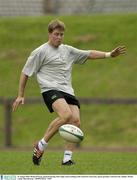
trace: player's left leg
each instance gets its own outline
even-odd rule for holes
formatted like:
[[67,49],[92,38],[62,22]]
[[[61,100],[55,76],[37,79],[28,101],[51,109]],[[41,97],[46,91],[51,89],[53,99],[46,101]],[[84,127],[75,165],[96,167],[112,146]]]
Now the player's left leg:
[[[72,161],[72,154],[74,150],[76,147],[76,143],[67,143],[65,148],[64,155],[62,163],[62,165],[73,165],[74,163],[74,161]],[[72,117],[70,121],[67,123],[71,124],[76,125],[74,126],[80,127],[80,113],[79,109],[77,105],[69,105],[70,108],[72,113]]]

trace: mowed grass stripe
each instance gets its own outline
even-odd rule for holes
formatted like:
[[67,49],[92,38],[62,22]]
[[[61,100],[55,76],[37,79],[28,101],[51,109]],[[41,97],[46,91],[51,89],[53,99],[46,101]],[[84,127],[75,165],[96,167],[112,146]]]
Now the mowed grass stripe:
[[73,166],[66,167],[61,165],[61,161],[63,156],[63,152],[53,152],[47,151],[44,155],[40,166],[35,166],[33,165],[31,160],[32,152],[28,151],[5,151],[1,151],[0,154],[1,159],[0,168],[0,174],[43,174],[47,175],[52,174],[52,175],[57,174],[63,175],[64,174],[70,175],[71,174],[91,174],[89,175],[98,174],[137,174],[137,163],[136,159],[137,153],[129,153],[111,152],[113,153],[105,152],[78,152],[78,151],[74,153],[73,158],[75,160],[76,164]]

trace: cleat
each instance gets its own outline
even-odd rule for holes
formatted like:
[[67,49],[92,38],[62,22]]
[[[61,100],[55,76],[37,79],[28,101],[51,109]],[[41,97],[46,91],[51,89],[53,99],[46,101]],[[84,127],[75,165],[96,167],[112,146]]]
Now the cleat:
[[34,146],[33,155],[32,160],[35,166],[36,165],[40,165],[41,159],[44,152],[45,151],[40,151],[38,147],[38,144],[37,144],[35,145]]
[[62,165],[65,165],[70,166],[75,164],[74,161],[70,160],[66,162],[63,162],[62,160]]

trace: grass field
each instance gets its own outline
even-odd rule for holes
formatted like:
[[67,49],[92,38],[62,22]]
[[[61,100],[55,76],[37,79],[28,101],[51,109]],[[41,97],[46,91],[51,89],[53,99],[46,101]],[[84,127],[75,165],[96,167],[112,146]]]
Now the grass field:
[[[73,74],[73,84],[77,97],[101,97],[105,98],[126,97],[137,97],[137,50],[136,46],[137,38],[136,34],[137,30],[137,14],[123,14],[120,15],[64,16],[57,17],[66,23],[67,29],[65,36],[65,43],[69,44],[81,49],[95,49],[104,51],[108,51],[119,45],[125,45],[127,49],[126,55],[121,56],[114,60],[108,59],[104,61],[92,61],[87,63],[83,66],[74,65]],[[0,150],[0,174],[92,174],[137,174],[137,153],[103,152],[89,152],[76,151],[73,157],[77,164],[72,167],[64,167],[60,165],[63,156],[63,152],[49,151],[45,153],[40,167],[33,166],[31,162],[32,151],[14,151]],[[20,73],[25,62],[31,51],[47,41],[47,24],[57,16],[46,16],[41,17],[0,18],[0,81],[0,97],[8,98],[9,97],[16,97],[18,88],[18,84]],[[81,105],[81,127],[85,134],[85,138],[81,145],[83,147],[137,147],[137,106],[113,105],[89,106]],[[49,114],[44,105],[25,105],[12,114],[12,120],[13,146],[19,147],[32,146],[33,142],[42,137],[49,123],[55,116],[54,114]],[[25,97],[40,97],[39,89],[35,79],[31,78],[26,88]],[[4,145],[4,108],[0,105],[0,146]],[[63,147],[63,141],[58,135],[49,143],[49,147]]]
[[[137,144],[137,128],[136,130],[137,116],[136,111],[137,107],[136,105],[132,106],[132,105],[127,106],[125,105],[111,105],[89,106],[83,105],[81,108],[81,127],[85,135],[84,140],[81,145],[82,147],[101,146],[108,146],[113,147],[118,146],[129,147],[135,147]],[[20,108],[17,112],[13,114],[13,145],[22,147],[25,146],[32,146],[33,142],[38,140],[42,137],[44,133],[48,123],[55,117],[55,114],[49,114],[47,110],[43,104],[43,106],[39,105],[35,105],[32,107],[27,105]],[[57,134],[49,143],[49,147],[63,147],[64,141]],[[34,109],[38,112],[33,117]],[[38,125],[38,123],[41,124],[42,125]]]
[[66,175],[77,174],[85,175],[86,174],[91,175],[95,174],[102,175],[100,174],[110,175],[114,175],[123,174],[127,175],[132,174],[137,174],[137,163],[136,159],[137,153],[121,153],[115,152],[117,153],[111,152],[75,152],[73,157],[76,163],[74,166],[67,167],[61,166],[62,155],[63,156],[62,152],[56,152],[48,151],[44,155],[43,159],[40,166],[34,166],[31,161],[31,152],[29,151],[1,151],[0,154],[1,159],[0,168],[0,174],[34,174],[39,175],[37,174],[53,175],[57,174],[61,175],[66,174]]
[[[137,30],[137,14],[128,14],[116,15],[111,15],[64,16],[59,16],[58,18],[64,21],[67,27],[67,30],[65,34],[65,43],[69,44],[82,49],[96,49],[106,51],[108,51],[120,44],[125,45],[127,49],[126,55],[120,56],[114,60],[110,59],[97,61],[91,61],[82,66],[74,65],[73,74],[73,84],[75,91],[77,97],[96,97],[111,98],[119,97],[124,98],[137,97],[137,56],[136,58],[137,50],[136,46],[137,38],[136,34]],[[0,69],[0,97],[8,98],[9,97],[16,97],[18,89],[19,76],[23,66],[30,52],[37,47],[47,41],[47,25],[49,21],[58,17],[54,16],[45,16],[43,17],[0,18]],[[85,138],[82,144],[83,147],[99,146],[120,147],[118,146],[129,147],[137,147],[137,120],[136,105],[131,106],[115,105],[88,106],[82,105],[81,108],[81,127],[85,134]],[[35,140],[41,138],[50,121],[55,117],[55,115],[51,115],[43,105],[25,105],[12,114],[13,121],[12,125],[13,141],[13,145],[22,147],[23,146],[31,146]],[[33,76],[27,84],[25,97],[40,97],[39,88]],[[0,105],[0,146],[3,145],[4,137],[4,109]],[[62,146],[61,137],[57,136],[50,142],[50,147],[57,146]]]
[[[114,61],[109,60],[88,62],[83,66],[75,65],[73,72],[73,84],[77,96],[90,97],[98,96],[99,97],[135,97],[137,94],[137,87],[136,83],[137,79],[136,72],[137,72],[136,59],[136,52],[137,54],[136,46],[137,38],[136,34],[137,30],[137,21],[136,23],[137,14],[125,14],[121,15],[109,15],[65,16],[59,16],[58,18],[64,21],[67,27],[64,40],[64,43],[72,45],[75,47],[83,49],[95,49],[105,51],[109,51],[118,45],[125,45],[127,49],[127,54],[119,57]],[[0,18],[0,47],[1,51],[0,56],[1,63],[0,82],[1,87],[0,96],[8,97],[16,97],[17,92],[19,76],[25,62],[31,51],[47,41],[47,25],[49,21],[58,17],[54,16],[46,16],[44,17]],[[33,77],[27,87],[26,96],[39,96],[39,89]],[[83,85],[81,87],[81,81]]]

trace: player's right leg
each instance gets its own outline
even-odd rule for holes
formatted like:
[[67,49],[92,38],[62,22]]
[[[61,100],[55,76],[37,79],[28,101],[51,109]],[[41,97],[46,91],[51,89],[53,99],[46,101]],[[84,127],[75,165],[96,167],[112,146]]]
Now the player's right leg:
[[[70,108],[65,99],[64,98],[61,98],[57,99],[54,103],[53,101],[52,107],[55,113],[56,112],[58,116],[58,118],[57,118],[50,123],[48,128],[45,134],[43,139],[37,144],[36,145],[34,148],[33,158],[33,162],[35,165],[39,165],[43,154],[44,152],[45,147],[46,147],[48,142],[54,135],[58,130],[61,125],[65,124],[70,121],[72,117],[72,113]],[[43,149],[41,148],[43,147]],[[43,143],[43,146],[42,145]]]
[[61,125],[65,124],[70,121],[72,117],[72,113],[70,108],[68,104],[66,103],[65,99],[61,98],[57,100],[53,103],[52,107],[55,113],[56,112],[58,116],[58,118],[57,118],[51,122],[45,134],[44,138],[47,143],[58,130]]

